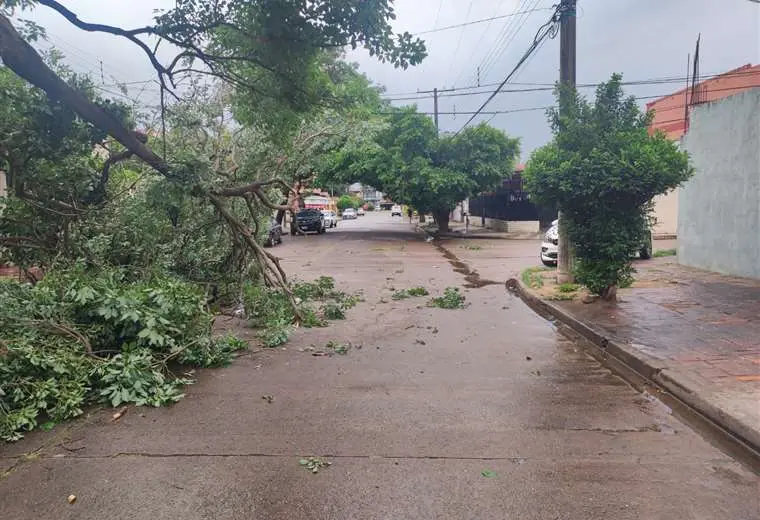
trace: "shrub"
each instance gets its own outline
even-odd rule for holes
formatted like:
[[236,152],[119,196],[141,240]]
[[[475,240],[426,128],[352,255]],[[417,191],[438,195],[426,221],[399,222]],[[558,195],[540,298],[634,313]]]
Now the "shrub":
[[653,197],[674,188],[689,178],[692,173],[686,153],[681,151],[661,133],[648,135],[652,114],[642,114],[634,98],[625,98],[621,86],[621,75],[613,75],[612,80],[597,87],[596,101],[593,105],[571,90],[558,92],[562,114],[557,110],[550,111],[550,120],[554,134],[554,141],[533,153],[525,172],[526,187],[535,202],[550,207],[559,207],[563,216],[562,222],[576,257],[575,276],[592,292],[608,299],[613,299],[617,286],[630,282],[632,275],[631,255],[648,237],[647,229]]

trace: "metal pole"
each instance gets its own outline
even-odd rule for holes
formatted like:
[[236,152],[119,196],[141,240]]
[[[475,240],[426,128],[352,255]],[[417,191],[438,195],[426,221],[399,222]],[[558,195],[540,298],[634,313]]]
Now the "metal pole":
[[[562,0],[562,18],[560,24],[560,81],[562,85],[575,88],[576,82],[576,9],[577,0]],[[558,270],[557,275],[558,283],[572,282],[573,261],[572,254],[561,212],[559,218],[558,257]],[[559,106],[563,108],[563,102]]]

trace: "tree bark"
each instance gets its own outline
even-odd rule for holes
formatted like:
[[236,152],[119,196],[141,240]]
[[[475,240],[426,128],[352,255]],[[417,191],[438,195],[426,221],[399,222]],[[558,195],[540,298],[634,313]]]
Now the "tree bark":
[[433,215],[438,226],[439,232],[450,232],[449,223],[450,212],[447,210],[435,210]]
[[0,14],[0,57],[5,65],[18,75],[30,83],[46,92],[51,99],[57,100],[69,106],[83,118],[110,135],[129,150],[159,172],[165,174],[170,171],[166,162],[141,142],[135,133],[123,126],[119,120],[88,99],[61,79],[44,62],[37,52],[20,36],[7,17]]
[[600,296],[601,299],[605,301],[617,301],[617,295],[618,285],[610,285],[604,290]]

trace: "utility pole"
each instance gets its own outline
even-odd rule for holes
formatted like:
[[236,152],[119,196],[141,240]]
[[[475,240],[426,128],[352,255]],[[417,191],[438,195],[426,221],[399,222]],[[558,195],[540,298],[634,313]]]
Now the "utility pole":
[[[577,0],[561,0],[560,43],[560,82],[562,86],[575,88],[576,84],[576,10]],[[560,210],[559,221],[558,252],[558,268],[557,279],[558,283],[565,283],[573,281],[573,259],[565,225]],[[560,101],[560,110],[563,110],[566,105]]]
[[438,89],[434,87],[433,91],[434,99],[434,120],[436,129],[438,132],[439,127],[438,100]]

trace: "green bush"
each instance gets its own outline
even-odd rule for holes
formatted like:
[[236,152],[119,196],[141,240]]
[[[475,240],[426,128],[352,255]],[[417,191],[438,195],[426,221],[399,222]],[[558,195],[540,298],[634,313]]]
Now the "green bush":
[[213,317],[206,309],[204,295],[197,287],[157,273],[144,279],[135,279],[121,269],[93,270],[78,265],[70,268],[54,268],[35,286],[11,281],[0,282],[0,439],[16,440],[44,419],[56,422],[79,415],[86,404],[102,401],[114,406],[126,403],[157,406],[174,402],[182,397],[181,388],[188,380],[175,378],[166,367],[169,361],[203,367],[228,364],[235,351],[247,347],[244,342],[230,337],[215,339],[211,336]]
[[359,199],[352,197],[348,195],[343,195],[337,200],[336,205],[339,211],[343,211],[349,208],[357,208],[360,202]]
[[614,298],[615,288],[632,280],[631,256],[648,238],[648,227],[653,197],[666,192],[687,180],[692,174],[687,155],[661,133],[649,134],[652,113],[642,114],[634,98],[624,96],[621,86],[621,75],[613,75],[612,80],[597,87],[596,102],[592,105],[573,90],[558,91],[561,110],[550,110],[550,121],[554,134],[553,142],[534,152],[525,170],[526,186],[534,201],[547,207],[558,207],[562,212],[562,222],[576,257],[575,278],[592,292],[606,298]]

